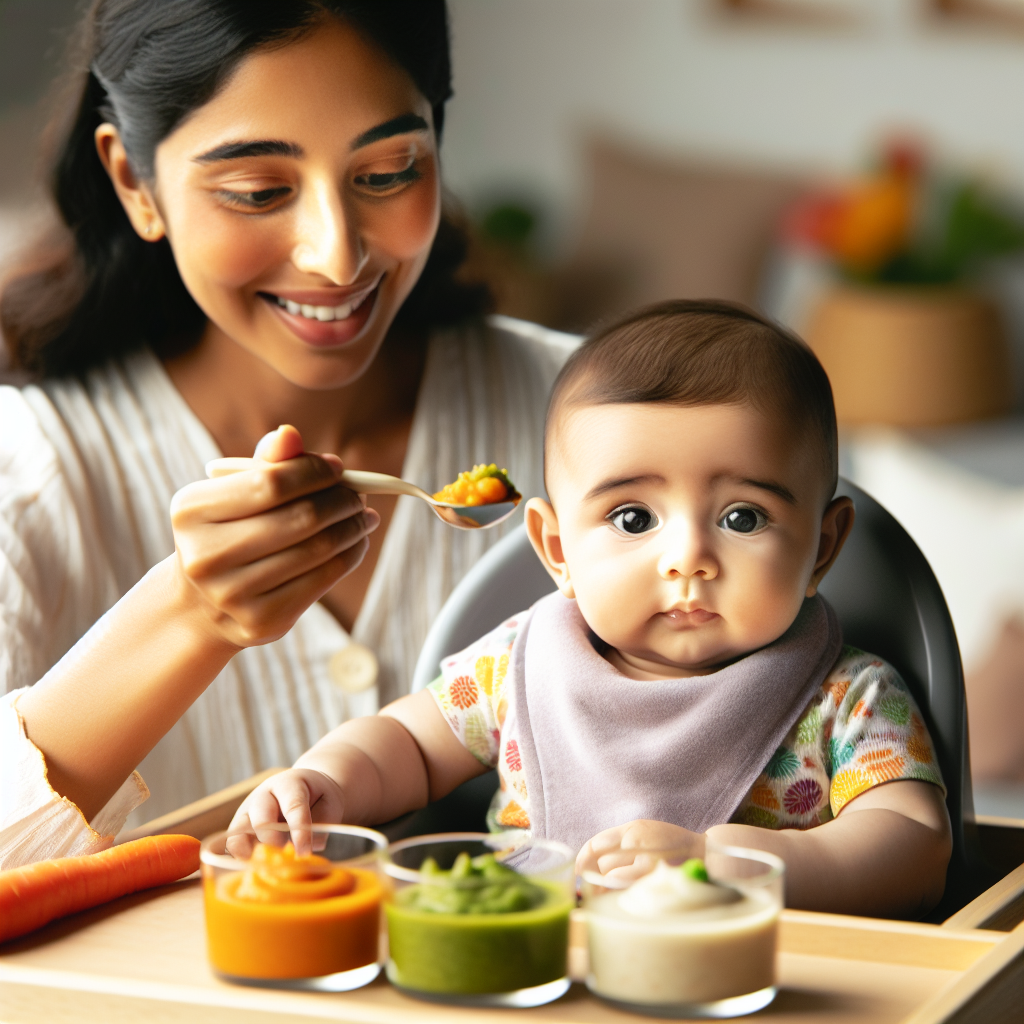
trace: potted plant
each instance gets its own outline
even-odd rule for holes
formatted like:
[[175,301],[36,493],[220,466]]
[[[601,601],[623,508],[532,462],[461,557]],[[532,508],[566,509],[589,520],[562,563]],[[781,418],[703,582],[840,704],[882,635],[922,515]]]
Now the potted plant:
[[920,426],[946,424],[1000,415],[1010,410],[1012,388],[1009,353],[998,307],[972,283],[988,260],[1024,248],[1024,223],[976,180],[944,177],[928,169],[918,149],[906,144],[892,144],[872,173],[840,189],[808,195],[788,213],[783,231],[790,240],[817,250],[834,268],[834,282],[811,313],[805,335],[831,377],[840,422]]

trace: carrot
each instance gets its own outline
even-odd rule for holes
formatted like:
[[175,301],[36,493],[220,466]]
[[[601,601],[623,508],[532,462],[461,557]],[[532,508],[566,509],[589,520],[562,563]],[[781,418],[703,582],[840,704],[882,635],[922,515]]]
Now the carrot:
[[191,873],[199,867],[199,840],[184,835],[160,835],[132,841],[96,854],[48,860],[0,872],[0,942],[26,934],[58,918],[96,906],[132,892],[171,882]]

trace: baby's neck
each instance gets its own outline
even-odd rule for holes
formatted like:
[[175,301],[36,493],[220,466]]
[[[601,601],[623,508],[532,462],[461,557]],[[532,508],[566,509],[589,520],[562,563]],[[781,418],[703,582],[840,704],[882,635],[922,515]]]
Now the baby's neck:
[[626,654],[614,648],[605,645],[599,650],[603,657],[615,668],[630,679],[641,681],[696,677],[713,673],[740,658],[736,658],[713,666],[691,667],[653,661]]

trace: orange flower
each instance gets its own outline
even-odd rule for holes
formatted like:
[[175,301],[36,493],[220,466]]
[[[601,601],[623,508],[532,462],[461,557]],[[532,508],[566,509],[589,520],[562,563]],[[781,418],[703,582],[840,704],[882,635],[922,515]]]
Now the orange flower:
[[514,801],[509,801],[498,815],[497,819],[500,824],[510,827],[526,829],[530,827],[529,817],[525,811],[519,804]]
[[449,691],[453,705],[464,710],[470,707],[477,702],[479,694],[476,684],[469,676],[458,676],[451,684]]
[[868,766],[873,763],[884,761],[892,756],[893,752],[892,748],[881,748],[883,749],[870,750],[863,753],[858,759],[861,764]]
[[849,688],[850,684],[850,680],[843,680],[825,685],[825,689],[833,698],[834,702],[837,707],[843,700]]
[[825,246],[840,262],[855,271],[870,272],[881,267],[907,244],[914,212],[915,182],[910,176],[886,173],[876,177],[855,183],[833,208],[822,235]]
[[864,765],[864,769],[871,777],[875,784],[896,779],[902,777],[905,761],[900,755],[884,760],[880,760]]
[[932,757],[932,753],[929,743],[916,735],[910,738],[907,743],[907,750],[911,757],[917,762],[926,763],[931,761]]
[[778,800],[769,786],[763,784],[759,784],[752,789],[750,795],[750,802],[756,806],[770,810],[776,810],[781,807]]

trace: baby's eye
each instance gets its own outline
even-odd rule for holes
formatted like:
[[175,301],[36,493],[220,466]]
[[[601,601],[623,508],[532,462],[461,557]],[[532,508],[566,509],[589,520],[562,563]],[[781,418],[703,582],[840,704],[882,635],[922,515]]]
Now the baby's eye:
[[629,506],[616,510],[607,517],[608,521],[621,532],[632,535],[642,534],[655,528],[658,524],[658,519],[652,511],[642,506]]
[[751,507],[740,507],[729,510],[718,523],[723,529],[748,534],[759,531],[767,525],[767,517],[761,512]]

